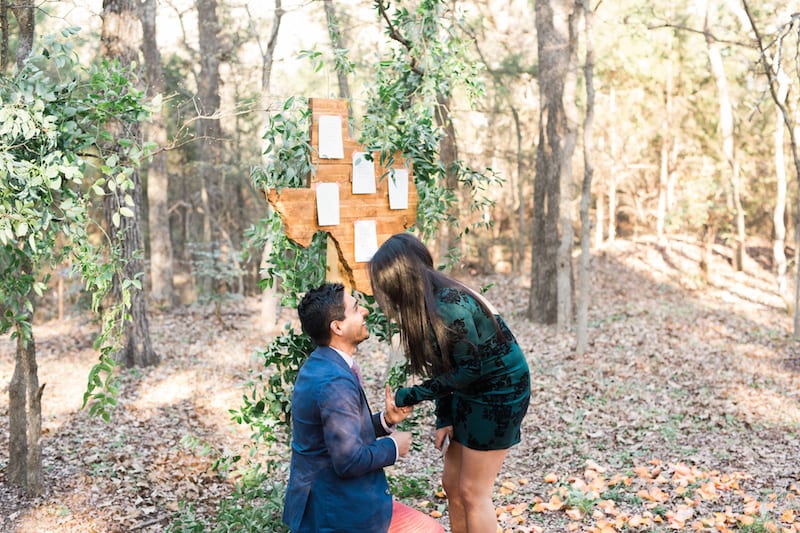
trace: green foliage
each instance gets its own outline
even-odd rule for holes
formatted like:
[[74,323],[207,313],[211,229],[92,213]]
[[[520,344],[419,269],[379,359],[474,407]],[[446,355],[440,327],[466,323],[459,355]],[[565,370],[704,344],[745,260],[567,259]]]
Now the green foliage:
[[598,500],[585,492],[572,487],[570,487],[567,493],[564,503],[566,507],[578,509],[584,516],[590,514],[595,504]]
[[393,48],[381,60],[374,85],[370,88],[360,141],[371,150],[380,152],[381,163],[386,166],[392,162],[395,153],[401,153],[412,163],[419,199],[416,225],[423,237],[433,235],[444,221],[456,228],[458,223],[451,211],[458,198],[447,183],[448,171],[455,173],[460,184],[473,193],[472,208],[481,209],[482,197],[478,193],[497,181],[496,176],[475,171],[459,160],[449,170],[439,157],[439,146],[445,132],[435,118],[443,102],[448,100],[456,87],[463,88],[471,99],[483,92],[475,62],[468,58],[468,39],[461,40],[460,21],[451,16],[446,3],[436,0],[423,1],[413,11],[399,3],[392,9],[381,0],[376,0],[375,7],[387,20],[387,33],[393,41]]
[[405,475],[400,474],[398,475],[389,475],[387,478],[392,494],[399,499],[423,499],[430,498],[432,493],[432,487],[430,482],[426,477]]
[[264,360],[264,366],[272,371],[268,376],[259,375],[250,385],[252,394],[243,396],[243,405],[237,410],[230,410],[236,423],[249,425],[254,432],[251,438],[257,442],[271,443],[276,441],[281,428],[286,429],[290,426],[291,404],[291,396],[294,382],[300,367],[314,347],[308,336],[297,332],[287,325],[283,333],[275,338],[268,347],[257,355]]
[[229,532],[260,533],[267,531],[277,533],[286,533],[290,530],[281,521],[284,486],[280,483],[271,480],[267,474],[259,471],[256,466],[255,473],[252,477],[237,482],[233,494],[221,501],[216,515],[212,521],[201,518],[195,512],[193,505],[182,502],[172,522],[167,529],[167,533],[225,533]]
[[192,270],[199,279],[211,279],[211,291],[200,293],[199,301],[204,303],[213,302],[218,308],[223,301],[231,299],[239,295],[222,289],[226,286],[231,285],[244,274],[240,264],[243,255],[235,250],[223,251],[218,243],[189,243],[192,259]]
[[[98,311],[116,276],[122,276],[121,265],[115,243],[90,237],[89,229],[95,225],[90,214],[91,200],[110,194],[119,196],[121,208],[113,216],[115,220],[132,215],[130,194],[132,168],[120,161],[119,152],[134,165],[147,155],[139,145],[127,138],[112,139],[105,128],[112,119],[125,123],[137,123],[148,116],[143,94],[131,85],[129,72],[112,63],[105,62],[89,67],[81,67],[68,39],[78,32],[71,28],[63,31],[60,38],[51,36],[44,38],[21,69],[12,76],[0,76],[0,259],[0,299],[5,307],[0,323],[0,333],[12,329],[27,341],[31,337],[32,294],[41,295],[46,288],[47,278],[41,274],[44,266],[55,266],[68,256],[92,297],[92,311]],[[101,351],[100,362],[91,370],[85,401],[93,400],[92,412],[107,417],[116,392],[111,376],[114,364],[111,355],[116,351],[123,320],[129,306],[131,290],[141,290],[141,280],[121,279],[124,299],[104,308],[101,334],[94,345]]]
[[270,116],[269,123],[264,135],[265,145],[264,153],[266,158],[264,165],[253,168],[252,177],[254,186],[258,189],[274,189],[279,190],[284,187],[304,187],[308,185],[308,177],[313,175],[314,169],[311,163],[311,147],[309,135],[311,117],[307,99],[291,97],[284,102],[281,111]]

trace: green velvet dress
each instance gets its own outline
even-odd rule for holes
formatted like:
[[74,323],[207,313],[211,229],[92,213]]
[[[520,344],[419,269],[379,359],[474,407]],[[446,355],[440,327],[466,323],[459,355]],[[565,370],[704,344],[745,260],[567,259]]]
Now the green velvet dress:
[[525,357],[514,337],[500,316],[495,317],[507,339],[500,338],[492,321],[472,295],[463,291],[447,288],[437,292],[438,310],[447,325],[455,331],[459,340],[452,347],[452,369],[415,386],[398,389],[395,399],[397,406],[414,405],[425,400],[436,400],[436,428],[453,425],[453,439],[470,449],[483,450],[507,449],[520,441],[520,427],[529,404],[531,390],[529,369]]

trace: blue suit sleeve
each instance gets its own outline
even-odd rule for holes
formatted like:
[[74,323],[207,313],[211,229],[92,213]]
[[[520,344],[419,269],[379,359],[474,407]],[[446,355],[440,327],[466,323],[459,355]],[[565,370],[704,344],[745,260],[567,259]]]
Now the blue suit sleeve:
[[[375,439],[373,416],[368,411],[367,403],[362,400],[362,393],[352,381],[345,378],[336,378],[322,385],[319,394],[319,405],[325,443],[330,455],[333,468],[337,475],[343,478],[357,477],[393,464],[396,458],[395,444],[389,439]],[[365,428],[365,416],[370,425]]]

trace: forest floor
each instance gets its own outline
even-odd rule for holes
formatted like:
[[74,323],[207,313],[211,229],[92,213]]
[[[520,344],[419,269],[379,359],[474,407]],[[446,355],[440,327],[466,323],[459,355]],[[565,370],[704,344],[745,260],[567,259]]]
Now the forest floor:
[[[712,261],[710,279],[705,282],[698,268],[699,249],[689,242],[674,240],[664,249],[650,242],[619,241],[596,254],[592,263],[592,297],[588,353],[576,356],[574,334],[525,320],[528,276],[474,276],[464,280],[475,287],[494,283],[486,295],[504,315],[530,360],[533,394],[520,445],[512,448],[496,483],[495,502],[502,530],[523,532],[696,530],[701,531],[800,531],[800,343],[791,337],[792,321],[776,292],[774,277],[763,265],[770,249],[751,250],[743,273],[731,270],[729,251],[719,247]],[[151,338],[163,361],[158,367],[129,371],[122,376],[118,407],[108,424],[80,409],[88,372],[97,357],[91,346],[96,325],[79,316],[35,326],[40,382],[45,385],[43,400],[44,495],[28,499],[7,484],[8,438],[8,383],[11,377],[14,345],[7,335],[0,339],[0,532],[164,532],[184,501],[192,503],[197,519],[213,517],[221,501],[231,494],[231,483],[211,470],[218,453],[244,451],[250,431],[232,422],[229,409],[238,408],[249,381],[262,367],[254,352],[268,343],[255,298],[226,304],[220,324],[209,307],[193,306],[150,315]],[[388,471],[403,499],[447,524],[446,505],[439,484],[441,460],[433,448],[429,420],[421,420],[420,448]],[[370,339],[359,356],[373,405],[381,405],[381,384],[390,356]]]

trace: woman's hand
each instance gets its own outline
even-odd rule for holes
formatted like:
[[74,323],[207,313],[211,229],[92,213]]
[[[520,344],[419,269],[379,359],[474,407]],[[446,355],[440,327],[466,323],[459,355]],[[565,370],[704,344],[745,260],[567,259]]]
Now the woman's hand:
[[384,418],[387,424],[395,425],[404,420],[410,415],[413,410],[413,406],[402,407],[398,407],[395,402],[395,396],[391,391],[391,387],[387,384],[385,388],[385,403]]
[[446,436],[448,439],[452,439],[453,433],[453,426],[451,425],[436,429],[436,435],[435,446],[437,450],[441,450]]

